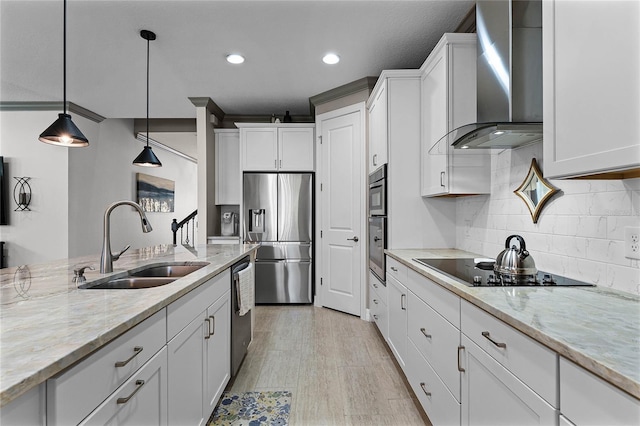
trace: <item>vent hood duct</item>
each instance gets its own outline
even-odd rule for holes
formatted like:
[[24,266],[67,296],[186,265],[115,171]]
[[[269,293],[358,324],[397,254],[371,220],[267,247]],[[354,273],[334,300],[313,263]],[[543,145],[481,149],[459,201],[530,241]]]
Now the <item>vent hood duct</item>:
[[477,123],[458,128],[446,135],[448,145],[452,145],[456,148],[515,148],[542,140],[542,0],[478,0],[476,4],[476,23],[478,42],[477,81]]

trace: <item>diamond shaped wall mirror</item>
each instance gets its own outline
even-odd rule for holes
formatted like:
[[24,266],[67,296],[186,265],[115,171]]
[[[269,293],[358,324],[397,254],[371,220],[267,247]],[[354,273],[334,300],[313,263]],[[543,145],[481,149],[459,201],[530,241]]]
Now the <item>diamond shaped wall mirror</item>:
[[538,218],[543,207],[550,198],[559,191],[544,178],[538,166],[535,158],[533,158],[531,164],[528,174],[520,186],[513,192],[517,195],[525,202],[531,214],[534,223],[537,223]]

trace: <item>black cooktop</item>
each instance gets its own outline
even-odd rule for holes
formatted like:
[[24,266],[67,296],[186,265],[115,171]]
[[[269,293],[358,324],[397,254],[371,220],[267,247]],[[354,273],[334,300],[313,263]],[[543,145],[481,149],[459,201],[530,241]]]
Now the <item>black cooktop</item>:
[[479,263],[478,266],[473,258],[454,259],[450,258],[428,259],[422,259],[414,258],[413,260],[423,265],[436,270],[462,282],[468,286],[481,286],[485,287],[494,286],[593,286],[595,285],[540,271],[535,276],[517,280],[507,276],[501,276],[495,273],[491,263]]

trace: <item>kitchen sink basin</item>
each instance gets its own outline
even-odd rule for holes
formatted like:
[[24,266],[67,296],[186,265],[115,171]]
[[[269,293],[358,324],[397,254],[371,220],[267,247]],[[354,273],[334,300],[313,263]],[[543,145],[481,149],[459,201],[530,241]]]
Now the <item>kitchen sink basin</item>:
[[176,280],[178,278],[156,277],[126,277],[124,278],[119,278],[96,284],[94,283],[89,283],[89,286],[83,287],[81,288],[92,289],[136,289],[156,287],[168,284]]
[[140,289],[156,287],[165,285],[209,265],[207,262],[175,262],[173,263],[168,263],[149,265],[139,270],[130,271],[126,273],[87,283],[78,286],[78,288],[85,289]]

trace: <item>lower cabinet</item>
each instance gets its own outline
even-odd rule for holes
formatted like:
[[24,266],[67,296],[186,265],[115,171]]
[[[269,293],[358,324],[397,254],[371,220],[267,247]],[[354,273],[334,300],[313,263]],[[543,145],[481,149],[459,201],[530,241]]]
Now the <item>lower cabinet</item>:
[[462,383],[462,425],[555,425],[557,421],[557,411],[509,371],[463,334],[461,343],[464,347]]
[[209,416],[213,411],[221,395],[230,379],[230,354],[231,350],[230,343],[230,323],[231,307],[230,292],[227,293],[211,305],[207,310],[208,327],[211,327],[207,334],[205,334],[206,343],[205,352],[206,366],[205,401],[204,405],[205,409],[205,416]]
[[406,364],[405,360],[407,348],[407,291],[406,287],[391,275],[387,274],[388,303],[389,321],[388,343],[399,364],[404,369]]
[[387,296],[387,290],[385,285],[383,284],[370,271],[369,282],[369,306],[370,314],[385,341],[388,339],[388,334],[389,326],[388,319]]
[[167,349],[164,347],[155,355],[94,411],[79,424],[84,425],[167,425],[167,406],[166,402],[168,382],[167,377]]

